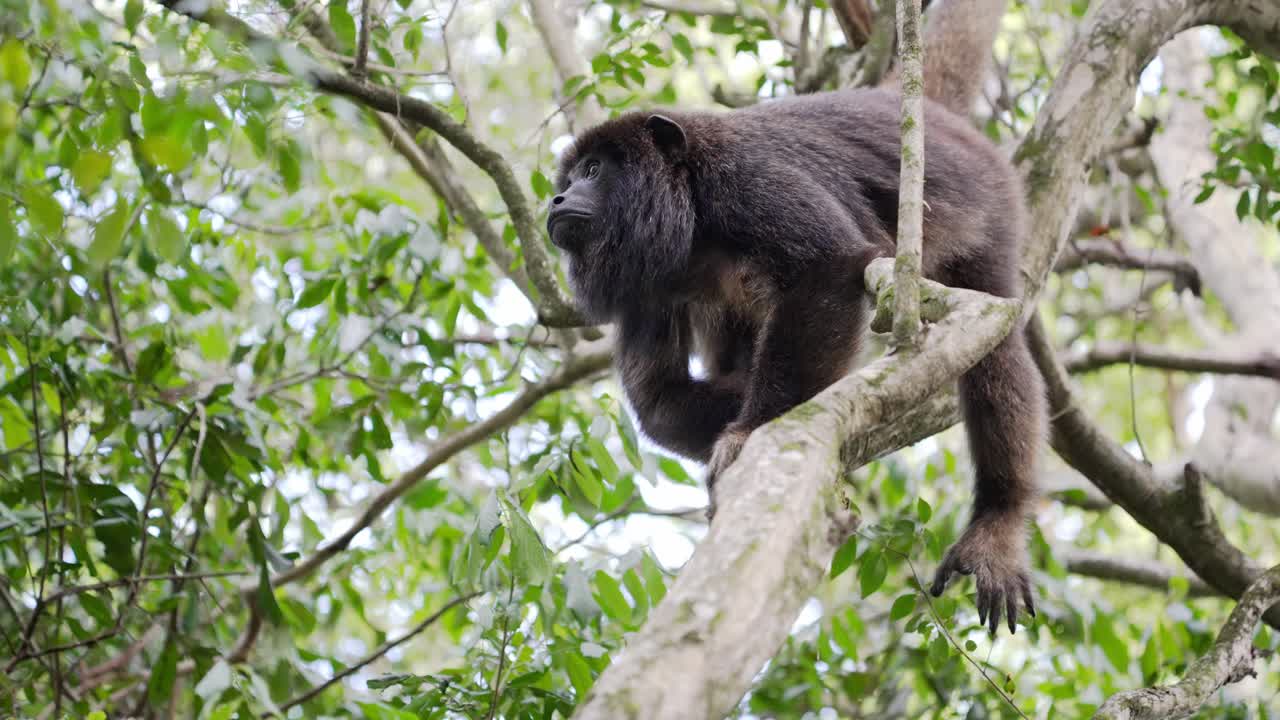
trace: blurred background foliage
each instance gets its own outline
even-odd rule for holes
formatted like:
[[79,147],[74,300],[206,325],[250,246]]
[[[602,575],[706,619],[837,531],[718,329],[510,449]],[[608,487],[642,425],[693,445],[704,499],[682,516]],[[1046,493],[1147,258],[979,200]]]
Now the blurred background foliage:
[[[189,0],[196,14],[226,14],[285,44],[279,53],[143,0],[0,0],[0,648],[0,714],[23,718],[102,717],[565,718],[657,602],[705,529],[698,468],[664,457],[636,436],[602,352],[537,324],[534,308],[478,236],[488,233],[518,261],[523,255],[505,205],[482,171],[423,131],[417,139],[447,161],[445,174],[474,199],[486,227],[465,218],[388,143],[367,109],[300,82],[309,61],[340,69],[358,52],[361,0],[236,0],[224,8]],[[858,472],[856,496],[871,524],[839,551],[823,588],[739,707],[741,718],[1083,718],[1111,692],[1175,678],[1211,641],[1232,603],[1200,594],[1184,569],[1160,588],[1095,580],[1067,570],[1080,551],[1168,563],[1178,560],[1125,514],[1072,489],[1039,505],[1034,543],[1040,616],[994,644],[979,628],[970,595],[930,600],[915,590],[965,520],[970,483],[962,435],[955,429]],[[677,3],[569,2],[567,28],[582,70],[563,81],[524,2],[373,1],[367,69],[371,80],[438,105],[508,160],[535,208],[547,198],[556,157],[582,115],[664,104],[696,107],[796,93],[795,18],[808,7],[814,47],[840,44],[839,30],[823,2],[746,0],[743,13],[674,12]],[[1277,67],[1212,30],[1214,95],[1205,101],[1218,168],[1204,179],[1204,195],[1229,194],[1270,264],[1278,260]],[[1231,325],[1212,292],[1195,301],[1164,277],[1088,267],[1056,275],[1042,303],[1055,335],[1067,351],[1107,340],[1198,341],[1194,324]],[[1176,456],[1201,434],[1212,377],[1117,366],[1080,377],[1082,400],[1110,434],[1153,459]],[[986,133],[1010,149],[1029,128],[1086,1],[1027,0],[1011,8],[996,47],[998,73],[978,111]],[[1102,236],[1119,227],[1140,248],[1169,246],[1162,189],[1139,159],[1120,153],[1094,167],[1085,210]],[[1280,718],[1280,665],[1269,659],[1256,677],[1222,691],[1201,718]],[[1210,500],[1228,536],[1258,559],[1280,557],[1280,523],[1215,493]],[[1167,106],[1159,66],[1146,70],[1132,116],[1137,127]],[[1255,642],[1275,649],[1276,637],[1264,628]],[[1067,475],[1055,458],[1045,474]]]

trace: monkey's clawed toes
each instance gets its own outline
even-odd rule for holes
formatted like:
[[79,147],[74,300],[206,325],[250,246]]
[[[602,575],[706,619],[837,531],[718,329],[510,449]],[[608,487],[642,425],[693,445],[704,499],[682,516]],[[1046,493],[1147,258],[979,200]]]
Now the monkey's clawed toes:
[[1021,605],[1031,617],[1035,617],[1034,600],[1024,545],[1020,540],[1021,534],[1017,526],[1009,526],[974,524],[950,549],[936,572],[930,591],[935,597],[940,596],[953,576],[957,574],[974,575],[976,587],[976,602],[980,623],[985,624],[994,637],[1003,616],[1011,633],[1016,633],[1016,621]]
[[706,476],[706,483],[710,499],[707,513],[708,521],[713,518],[716,508],[716,483],[722,475],[737,459],[751,431],[731,426],[723,431],[713,447],[711,458],[708,464]]

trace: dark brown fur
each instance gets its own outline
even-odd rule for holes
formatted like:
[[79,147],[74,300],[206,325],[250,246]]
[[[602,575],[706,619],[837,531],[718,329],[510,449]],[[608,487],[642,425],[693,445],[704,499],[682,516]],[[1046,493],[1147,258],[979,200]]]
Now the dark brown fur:
[[[625,389],[644,433],[666,449],[710,464],[708,486],[734,460],[748,433],[808,399],[847,373],[859,349],[867,308],[862,272],[871,260],[894,254],[900,155],[898,95],[889,89],[841,91],[782,100],[726,113],[627,114],[585,132],[564,156],[549,224],[553,239],[570,258],[570,278],[586,311],[597,320],[619,323],[618,366]],[[1046,424],[1042,384],[1020,333],[1015,332],[961,379],[962,402],[977,475],[973,521],[941,565],[933,589],[940,592],[953,572],[976,574],[979,611],[994,629],[1003,611],[1012,629],[1020,599],[1031,609],[1023,520],[1033,492],[1037,453]],[[1002,154],[964,120],[931,102],[926,109],[924,273],[942,283],[1011,298],[1019,293],[1018,244],[1025,231],[1022,194],[1016,174]],[[690,355],[696,352],[708,373],[697,379],[688,372]]]

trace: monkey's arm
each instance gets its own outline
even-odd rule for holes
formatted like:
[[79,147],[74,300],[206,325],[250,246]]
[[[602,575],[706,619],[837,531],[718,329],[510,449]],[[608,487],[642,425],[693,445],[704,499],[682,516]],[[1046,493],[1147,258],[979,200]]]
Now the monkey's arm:
[[859,348],[866,312],[862,275],[871,253],[850,253],[817,261],[784,292],[777,296],[756,342],[749,382],[741,410],[717,440],[706,479],[715,505],[714,486],[718,478],[736,459],[751,432],[813,396],[846,374]]
[[712,446],[725,427],[741,413],[746,374],[742,372],[703,380],[694,379],[689,373],[690,328],[688,315],[683,308],[652,307],[630,311],[621,318],[617,364],[625,391],[646,436],[670,451],[704,462],[710,458]]

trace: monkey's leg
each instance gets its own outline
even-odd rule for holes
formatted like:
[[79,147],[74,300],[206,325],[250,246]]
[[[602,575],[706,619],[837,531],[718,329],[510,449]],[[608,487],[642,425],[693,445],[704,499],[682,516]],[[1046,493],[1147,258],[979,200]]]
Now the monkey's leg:
[[1010,334],[995,350],[966,373],[960,381],[960,396],[976,477],[973,515],[968,528],[947,554],[937,572],[931,590],[939,596],[954,573],[975,575],[979,616],[994,635],[1003,612],[1012,633],[1020,603],[1034,616],[1027,550],[1026,515],[1035,492],[1037,462],[1047,423],[1043,381],[1028,350],[1023,332],[1019,329]]
[[758,339],[742,412],[725,430],[716,444],[708,470],[707,482],[711,489],[722,472],[735,460],[750,432],[812,397],[846,374],[858,350],[865,327],[867,306],[862,279],[865,258],[848,258],[820,263],[779,297]]

